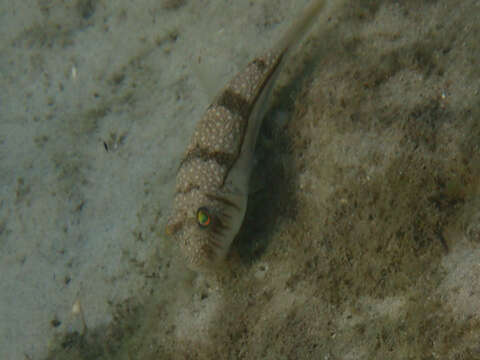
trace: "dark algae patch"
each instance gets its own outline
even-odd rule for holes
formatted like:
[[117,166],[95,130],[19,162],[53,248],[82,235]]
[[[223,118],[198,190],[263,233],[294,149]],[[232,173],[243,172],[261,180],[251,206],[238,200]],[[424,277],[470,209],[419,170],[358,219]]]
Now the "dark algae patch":
[[[480,72],[474,59],[480,58],[480,9],[476,1],[360,1],[335,7],[326,23],[318,25],[287,70],[274,107],[291,114],[286,123],[278,122],[274,110],[267,119],[258,148],[259,158],[246,221],[227,261],[226,268],[215,280],[187,276],[179,261],[162,259],[160,271],[157,258],[151,259],[152,288],[135,299],[135,311],[121,308],[115,321],[106,329],[89,329],[85,335],[67,334],[54,345],[49,359],[439,359],[480,359],[480,182]],[[142,237],[158,236],[158,230],[144,231]]]

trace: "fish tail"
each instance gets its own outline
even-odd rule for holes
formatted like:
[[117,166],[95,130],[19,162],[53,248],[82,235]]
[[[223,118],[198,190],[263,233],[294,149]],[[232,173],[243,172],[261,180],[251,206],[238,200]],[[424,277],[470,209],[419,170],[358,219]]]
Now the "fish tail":
[[325,6],[326,0],[313,0],[303,11],[299,18],[293,23],[288,30],[277,43],[273,50],[274,53],[284,53],[291,52],[300,42],[303,37],[308,31],[314,23],[315,19],[320,12]]

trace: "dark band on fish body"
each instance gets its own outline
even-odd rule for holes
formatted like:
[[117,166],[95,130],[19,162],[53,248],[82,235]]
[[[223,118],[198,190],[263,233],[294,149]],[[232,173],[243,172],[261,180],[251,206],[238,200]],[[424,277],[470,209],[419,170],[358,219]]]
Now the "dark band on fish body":
[[176,190],[175,194],[187,194],[191,192],[192,191],[196,190],[200,190],[200,186],[197,184],[190,182],[186,187],[185,189],[180,190]]
[[232,91],[231,89],[227,88],[220,95],[217,101],[217,104],[212,104],[213,106],[218,105],[216,106],[221,106],[225,108],[234,114],[237,114],[246,120],[250,115],[253,104],[249,103],[243,96]]
[[199,159],[206,162],[206,161],[213,160],[221,166],[229,168],[233,163],[236,159],[236,154],[218,151],[211,151],[208,149],[197,146],[188,152],[182,160],[180,166],[181,167],[195,159]]
[[[260,73],[264,73],[267,69],[269,72],[263,82],[256,92],[256,95],[253,101],[249,101],[243,96],[233,91],[228,87],[221,92],[217,99],[216,103],[212,104],[212,106],[218,105],[225,108],[231,112],[240,116],[247,121],[258,98],[258,95],[261,94],[271,74],[274,73],[283,56],[282,52],[275,60],[275,64],[269,68],[268,67],[266,62],[261,58],[257,58],[251,61],[251,64],[255,65]],[[244,76],[244,74],[242,73],[236,76]]]
[[[224,152],[210,152],[209,149],[203,148],[197,146],[192,150],[188,152],[182,160],[179,169],[195,159],[199,159],[205,162],[210,160],[214,160],[217,164],[227,169],[226,174],[232,166],[237,157],[237,154],[228,153]],[[179,193],[187,194],[193,190],[199,190],[200,186],[192,179],[184,189],[176,191],[177,195]]]

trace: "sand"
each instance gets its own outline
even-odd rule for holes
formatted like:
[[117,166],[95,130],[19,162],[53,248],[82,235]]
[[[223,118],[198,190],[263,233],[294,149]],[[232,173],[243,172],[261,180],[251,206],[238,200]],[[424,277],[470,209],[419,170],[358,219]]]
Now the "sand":
[[176,166],[197,120],[216,90],[255,55],[272,45],[309,1],[135,1],[33,1],[11,2],[3,0],[0,6],[0,359],[295,359],[480,359],[480,152],[480,41],[480,4],[476,1],[385,1],[331,2],[282,75],[258,145],[258,158],[245,223],[222,270],[212,278],[186,271],[174,242],[163,233],[171,203]]

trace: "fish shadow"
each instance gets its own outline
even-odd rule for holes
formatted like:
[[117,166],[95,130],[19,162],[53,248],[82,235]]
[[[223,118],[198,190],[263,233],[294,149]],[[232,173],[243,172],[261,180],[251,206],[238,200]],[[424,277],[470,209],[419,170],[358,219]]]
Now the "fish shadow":
[[288,123],[294,120],[296,109],[295,100],[300,92],[313,81],[313,72],[318,61],[318,55],[315,51],[310,53],[297,61],[296,68],[290,76],[287,84],[276,91],[270,110],[266,115],[256,147],[256,162],[252,174],[247,210],[243,224],[237,236],[232,245],[232,256],[238,259],[243,265],[250,266],[259,261],[275,238],[279,225],[283,221],[295,221],[297,216],[298,178],[299,173],[295,170],[296,164],[292,150],[294,145],[288,129]]

